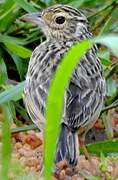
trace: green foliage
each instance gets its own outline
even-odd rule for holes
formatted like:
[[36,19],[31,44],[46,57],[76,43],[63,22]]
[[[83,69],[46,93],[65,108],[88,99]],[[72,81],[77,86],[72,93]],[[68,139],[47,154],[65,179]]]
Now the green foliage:
[[[4,0],[0,2],[0,105],[3,105],[3,103],[8,103],[3,106],[5,118],[4,116],[5,122],[6,122],[3,127],[3,136],[8,136],[3,142],[3,160],[5,160],[3,164],[2,175],[5,174],[5,177],[8,178],[8,166],[6,163],[6,161],[10,162],[10,153],[11,149],[10,146],[9,125],[13,120],[17,118],[16,115],[17,113],[21,115],[23,119],[27,120],[26,110],[23,105],[22,99],[22,95],[24,84],[25,76],[27,69],[29,58],[33,49],[43,41],[44,37],[42,33],[38,28],[33,26],[31,23],[21,22],[19,18],[26,13],[29,12],[39,11],[40,10],[51,5],[59,3],[72,5],[74,7],[83,9],[88,18],[90,22],[90,27],[93,33],[99,35],[99,38],[94,41],[101,43],[105,46],[109,47],[116,56],[118,53],[118,47],[117,49],[118,40],[117,36],[108,36],[109,32],[117,34],[118,30],[118,23],[117,21],[118,17],[118,13],[117,8],[118,4],[117,0],[108,1],[90,0],[64,0],[62,3],[62,0],[48,0],[44,1],[36,0],[31,1],[25,0]],[[61,114],[61,105],[63,102],[63,95],[65,87],[67,87],[67,79],[64,79],[63,73],[64,69],[60,72],[61,65],[58,71],[61,75],[60,88],[56,85],[54,89],[54,84],[58,82],[54,80],[58,77],[58,76],[53,80],[51,88],[52,92],[49,97],[47,113],[47,125],[46,137],[45,147],[46,145],[45,154],[45,158],[46,168],[51,167],[52,162],[54,153],[54,149],[57,135],[59,130],[59,121]],[[118,78],[118,63],[111,61],[111,53],[104,46],[100,51],[99,55],[104,68],[105,74],[107,81],[107,95],[105,103],[106,107],[107,106],[105,111],[110,108],[118,106],[117,97],[118,99],[118,90],[114,76]],[[105,143],[103,151],[107,151],[114,152],[116,151],[115,147],[117,147],[117,140],[114,145],[114,141],[110,140],[109,143]],[[36,126],[33,125],[29,126],[19,127],[16,129],[12,129],[12,132],[16,132],[23,131],[30,129],[36,128]],[[100,149],[96,144],[92,144],[90,150],[91,153],[97,153],[97,148]],[[112,132],[107,123],[106,126],[106,131],[108,135]],[[60,100],[54,90],[59,88],[60,94]],[[68,79],[71,75],[72,69],[69,73],[69,64],[66,69],[66,70],[70,75],[68,73]],[[7,148],[8,152],[8,156],[5,157],[6,149],[6,144],[8,144]],[[77,54],[76,60],[71,63],[75,63],[75,62],[80,55],[79,53],[74,53]],[[51,173],[46,170],[47,176]],[[52,122],[53,118],[54,119],[53,123],[49,124],[50,120]],[[107,116],[107,113],[105,113],[104,120]],[[105,33],[107,36],[101,38]],[[6,125],[8,129],[8,132],[6,132]],[[47,153],[51,154],[47,158]],[[75,57],[71,54],[72,59]],[[53,94],[55,98],[53,102],[53,100]],[[52,129],[56,127],[55,131]],[[93,42],[87,42],[91,44]],[[84,53],[84,50],[80,52]],[[53,111],[53,117],[51,116]],[[53,128],[52,124],[55,126]],[[63,82],[66,81],[66,84]],[[89,177],[92,179],[93,177]]]
[[36,11],[35,6],[34,8],[31,4],[26,1],[28,0],[17,0],[16,2],[18,5],[19,6],[25,10],[26,11],[30,13],[31,12],[35,12]]
[[105,157],[103,153],[101,153],[100,160],[101,158],[101,162],[99,166],[101,171],[104,172],[106,172],[108,168],[108,159],[106,158]]
[[31,56],[31,51],[27,49],[22,46],[15,44],[7,42],[8,43],[4,43],[5,45],[8,49],[9,51],[10,49],[11,53],[15,53],[13,54],[17,55],[22,58],[27,58]]
[[[88,144],[87,146],[87,150],[92,154],[98,154],[96,155],[100,156],[100,153],[105,153],[103,154],[108,155],[112,154],[113,156],[113,154],[117,156],[118,156],[118,150],[117,152],[118,146],[118,139],[114,139],[116,140],[107,140],[99,142],[97,142],[93,144]],[[81,153],[83,153],[82,149],[81,148]]]

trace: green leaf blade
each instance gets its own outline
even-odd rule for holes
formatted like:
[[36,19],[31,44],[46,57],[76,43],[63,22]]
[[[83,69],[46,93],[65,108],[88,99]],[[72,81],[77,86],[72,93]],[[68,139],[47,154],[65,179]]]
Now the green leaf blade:
[[[87,151],[88,149],[89,153],[93,154],[97,154],[99,157],[101,152],[105,154],[105,155],[109,155],[114,153],[115,154],[113,155],[118,154],[118,139],[113,139],[115,140],[108,140],[97,142],[92,144],[88,144],[87,147]],[[81,151],[82,153],[82,150]]]
[[[1,171],[2,178],[1,176],[2,180],[6,180],[10,179],[8,177],[8,173],[10,164],[11,154],[11,140],[10,125],[10,117],[11,117],[10,113],[9,104],[5,104],[1,106],[3,107],[2,108],[4,117],[4,122],[2,126],[2,173]],[[7,132],[6,130],[7,128]]]
[[7,70],[6,65],[2,57],[0,55],[0,85],[5,84],[5,83],[8,78],[7,74]]
[[22,98],[23,88],[24,90],[24,83],[26,82],[22,82],[17,85],[4,91],[1,93],[0,94],[0,105],[7,102],[12,100],[16,101]]
[[6,42],[4,43],[7,48],[12,52],[20,57],[25,58],[26,58],[30,57],[32,52],[28,49],[22,46],[12,43],[7,42],[6,44]]
[[32,12],[36,12],[37,11],[35,7],[34,7],[26,0],[18,0],[16,1],[14,0],[18,5],[26,11],[30,13]]
[[[55,153],[54,149],[56,148],[57,137],[59,133],[60,120],[61,118],[63,104],[64,94],[65,91],[68,86],[69,80],[75,67],[78,63],[80,58],[85,54],[86,50],[90,48],[92,45],[92,41],[88,40],[85,41],[80,43],[71,48],[70,50],[62,61],[62,62],[58,68],[51,85],[47,103],[46,120],[45,140],[45,180],[50,180],[51,178],[51,169],[53,162],[54,159],[53,158]],[[53,122],[55,122],[54,124],[56,125],[52,126]],[[50,145],[51,143],[51,147]],[[50,157],[49,155],[50,153]]]

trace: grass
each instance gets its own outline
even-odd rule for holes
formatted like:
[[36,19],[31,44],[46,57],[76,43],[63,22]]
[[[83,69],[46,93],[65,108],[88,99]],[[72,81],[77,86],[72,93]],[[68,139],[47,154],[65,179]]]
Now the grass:
[[[27,123],[26,112],[22,100],[22,95],[24,84],[25,76],[27,69],[28,63],[32,50],[44,40],[44,36],[40,30],[29,23],[20,22],[19,17],[28,12],[33,12],[44,8],[56,3],[62,3],[61,0],[50,0],[42,1],[38,0],[30,1],[30,3],[26,0],[7,0],[0,2],[0,71],[0,105],[4,113],[4,123],[2,129],[3,135],[2,160],[2,166],[1,177],[8,180],[8,174],[10,163],[11,146],[10,143],[10,126],[12,122],[13,124],[13,119],[17,119],[16,114],[20,114]],[[85,12],[89,18],[90,23],[94,34],[100,35],[94,41],[102,44],[110,49],[110,53],[107,48],[100,49],[100,53],[101,61],[103,65],[109,91],[107,90],[106,105],[111,108],[112,104],[117,101],[118,90],[114,77],[118,77],[117,62],[111,62],[111,50],[117,57],[118,53],[118,46],[117,48],[118,40],[117,31],[118,23],[117,21],[118,17],[118,13],[117,9],[118,3],[116,0],[101,2],[98,0],[93,1],[91,0],[84,0],[80,1],[74,0],[64,0],[63,3],[72,5],[77,8],[79,7],[84,9],[88,8],[87,13]],[[59,132],[59,125],[61,114],[63,101],[64,91],[68,84],[69,79],[76,64],[78,60],[85,53],[85,49],[89,48],[93,41],[85,41],[75,47],[63,60],[61,65],[58,69],[51,86],[47,105],[46,126],[45,137],[46,135],[45,148],[45,178],[48,179],[51,177],[51,169],[54,157],[56,147],[55,142]],[[109,149],[110,146],[110,152],[115,151],[113,147],[117,147],[117,139],[114,146],[114,140],[110,140],[109,143],[105,143],[104,148]],[[18,129],[13,129],[13,131],[24,131],[28,129],[27,125],[22,127],[18,127]],[[97,145],[90,145],[90,151],[96,153]],[[74,59],[67,65],[68,59]],[[67,76],[65,78],[65,67],[67,72]],[[29,129],[37,128],[31,125]],[[109,34],[109,32],[115,33],[115,35]],[[23,110],[19,112],[19,106]],[[50,126],[50,124],[53,120],[53,126]],[[80,47],[81,52],[77,51]],[[54,144],[54,146],[50,146],[50,144]],[[106,116],[108,111],[106,109]],[[106,35],[103,38],[102,35]],[[61,94],[57,94],[58,91]],[[115,104],[117,107],[118,103]],[[66,68],[68,65],[68,69]]]

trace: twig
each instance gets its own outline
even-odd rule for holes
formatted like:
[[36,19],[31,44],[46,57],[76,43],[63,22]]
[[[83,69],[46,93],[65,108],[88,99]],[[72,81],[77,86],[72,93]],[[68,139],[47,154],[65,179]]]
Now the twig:
[[108,99],[107,99],[105,103],[106,105],[110,105],[110,104],[114,103],[114,102],[118,97],[118,88],[115,93]]
[[8,79],[7,83],[11,85],[16,85],[20,82],[15,81],[17,80]]
[[109,72],[105,75],[106,80],[107,79],[112,76],[112,75],[118,71],[118,62],[114,64],[113,65],[113,66]]
[[110,109],[112,109],[118,107],[118,100],[115,101],[115,102],[110,105],[103,108],[101,112],[102,113],[109,110]]
[[31,125],[22,127],[14,128],[11,129],[11,133],[26,132],[24,131],[35,130],[39,128],[34,124]]
[[106,134],[108,139],[112,139],[113,137],[113,129],[111,119],[110,121],[107,115],[107,112],[104,111],[102,114],[101,119],[102,117],[102,121],[104,125]]

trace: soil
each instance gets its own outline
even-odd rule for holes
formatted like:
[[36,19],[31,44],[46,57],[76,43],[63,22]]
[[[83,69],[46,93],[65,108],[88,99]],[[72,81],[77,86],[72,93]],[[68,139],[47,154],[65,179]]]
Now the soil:
[[[118,156],[113,156],[115,157],[108,156],[102,159],[102,162],[100,157],[90,154],[90,158],[88,161],[85,157],[85,155],[80,154],[78,158],[78,163],[76,167],[75,168],[69,167],[66,161],[62,161],[57,164],[56,165],[56,172],[53,176],[53,180],[118,180]],[[43,147],[44,141],[42,133],[37,130],[31,130],[26,132],[12,133],[12,162],[18,161],[17,162],[22,165],[23,169],[23,171],[28,178],[28,180],[39,180],[43,179]],[[104,127],[101,120],[99,119],[94,126],[88,133],[86,137],[86,144],[89,143],[93,143],[97,141],[103,141],[107,138]],[[107,120],[109,120],[114,133],[114,137],[118,137],[118,108],[116,108],[108,111]],[[16,180],[16,175],[14,175],[11,170],[9,180]],[[1,112],[0,114],[0,127],[3,122],[1,121],[3,118]],[[12,124],[11,128],[17,128],[16,124]],[[0,140],[2,136],[0,130]],[[23,179],[22,171],[20,175]],[[1,148],[1,144],[0,142],[0,146]],[[17,175],[17,170],[16,173]]]
[[[88,160],[86,159],[84,155],[79,155],[78,159],[78,163],[76,167],[75,168],[69,167],[66,161],[62,161],[57,164],[56,166],[57,170],[55,174],[53,176],[53,180],[84,180],[88,179],[92,180],[92,177],[97,177],[101,180],[118,180],[118,157],[108,157],[107,160],[107,168],[104,168],[104,165],[101,165],[101,161],[99,157],[90,155],[90,159]],[[23,132],[12,134],[12,138],[13,148],[12,156],[13,160],[14,158],[20,161],[20,163],[24,166],[26,174],[30,173],[34,173],[37,174],[36,180],[38,179],[42,179],[41,177],[43,174],[43,138],[42,133],[37,131],[38,130],[31,130],[27,132]],[[90,143],[106,139],[106,137],[103,125],[102,125],[101,121],[98,120],[94,127],[89,132],[87,136],[86,143]],[[117,132],[118,122],[118,111],[115,109],[108,112],[111,119],[113,127],[115,132]],[[12,126],[13,128],[17,125],[13,124]]]

